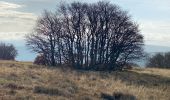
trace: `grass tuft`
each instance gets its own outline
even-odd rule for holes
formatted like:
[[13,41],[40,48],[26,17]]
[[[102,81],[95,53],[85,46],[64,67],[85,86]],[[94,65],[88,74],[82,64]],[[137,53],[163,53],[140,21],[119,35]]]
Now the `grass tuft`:
[[62,94],[58,89],[52,88],[48,88],[40,86],[35,86],[34,89],[34,93],[46,94],[51,95],[61,95]]

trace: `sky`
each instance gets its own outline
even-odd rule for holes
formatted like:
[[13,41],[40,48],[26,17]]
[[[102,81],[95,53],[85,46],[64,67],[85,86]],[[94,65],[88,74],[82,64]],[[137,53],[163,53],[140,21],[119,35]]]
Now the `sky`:
[[[25,41],[23,37],[27,34],[30,33],[35,25],[37,18],[40,16],[44,9],[46,9],[50,11],[54,11],[61,2],[65,2],[62,0],[11,0],[0,0],[0,41],[4,41],[6,42],[15,44],[19,49],[19,47],[21,48],[24,44],[25,46]],[[112,3],[119,5],[123,10],[124,10],[128,11],[132,18],[135,22],[139,24],[139,28],[144,37],[145,44],[150,45],[165,46],[170,47],[170,0],[106,0]],[[100,0],[74,0],[75,1],[78,1],[91,3],[99,1]],[[25,53],[29,54],[27,50],[27,53],[25,48],[21,50],[23,54]],[[74,1],[73,0],[66,0],[65,1],[66,2],[72,2]],[[30,60],[29,58],[26,60]]]

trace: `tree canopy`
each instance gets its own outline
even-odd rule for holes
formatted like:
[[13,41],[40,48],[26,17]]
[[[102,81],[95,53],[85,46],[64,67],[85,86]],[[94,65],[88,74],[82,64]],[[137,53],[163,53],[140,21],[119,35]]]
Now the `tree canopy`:
[[157,53],[149,58],[146,66],[149,67],[150,67],[153,68],[151,67],[156,68],[170,68],[170,52],[166,52],[168,53]]
[[18,53],[17,52],[16,48],[11,44],[0,43],[0,59],[3,60],[15,60],[16,57]]
[[143,55],[143,48],[142,50],[143,42],[143,37],[140,33],[138,26],[130,17],[127,12],[122,10],[119,6],[106,2],[91,3],[91,4],[76,2],[72,2],[74,3],[62,5],[54,12],[45,11],[42,16],[38,20],[34,32],[26,37],[27,45],[29,47],[34,51],[42,54],[46,58],[46,62],[50,65],[54,66],[57,64],[68,64],[73,67],[78,68],[90,69],[99,70],[115,70],[120,69],[127,63],[133,60],[140,59]]

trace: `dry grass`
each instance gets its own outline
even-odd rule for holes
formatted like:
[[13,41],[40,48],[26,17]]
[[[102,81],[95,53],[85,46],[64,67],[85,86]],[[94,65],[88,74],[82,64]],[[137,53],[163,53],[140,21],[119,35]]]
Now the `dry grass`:
[[[139,73],[154,74],[154,75],[160,75],[160,76],[164,76],[164,77],[170,77],[170,69],[159,69],[159,68],[145,68],[145,69],[143,69],[142,68],[140,69],[139,67],[137,70],[134,71],[140,72]],[[138,71],[137,71],[138,70]]]
[[76,71],[69,69],[65,70],[60,68],[48,68],[41,66],[34,65],[28,62],[1,61],[0,62],[0,68],[1,66],[0,75],[0,99],[5,100],[96,100],[101,99],[112,100],[116,99],[121,100],[170,100],[170,79],[169,75],[170,70],[154,69],[135,69],[130,71],[116,72],[109,73],[105,72],[80,71]]

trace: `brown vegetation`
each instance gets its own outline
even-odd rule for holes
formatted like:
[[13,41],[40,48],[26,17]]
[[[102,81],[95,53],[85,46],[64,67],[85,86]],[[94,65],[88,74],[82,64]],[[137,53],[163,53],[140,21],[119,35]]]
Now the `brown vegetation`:
[[47,63],[45,62],[47,62],[44,56],[42,55],[44,54],[41,54],[37,56],[34,61],[34,64],[41,65],[46,65]]
[[54,68],[50,68],[36,65],[34,65],[28,62],[20,62],[4,61],[0,61],[0,68],[1,66],[0,75],[0,99],[7,100],[100,100],[104,99],[109,100],[114,100],[115,98],[119,100],[124,100],[124,98],[131,100],[170,100],[170,95],[169,97],[170,89],[170,83],[169,70],[157,69],[146,69],[134,68],[128,72],[128,70],[120,72],[102,72],[84,71],[80,71],[82,70],[77,71],[69,69]]

